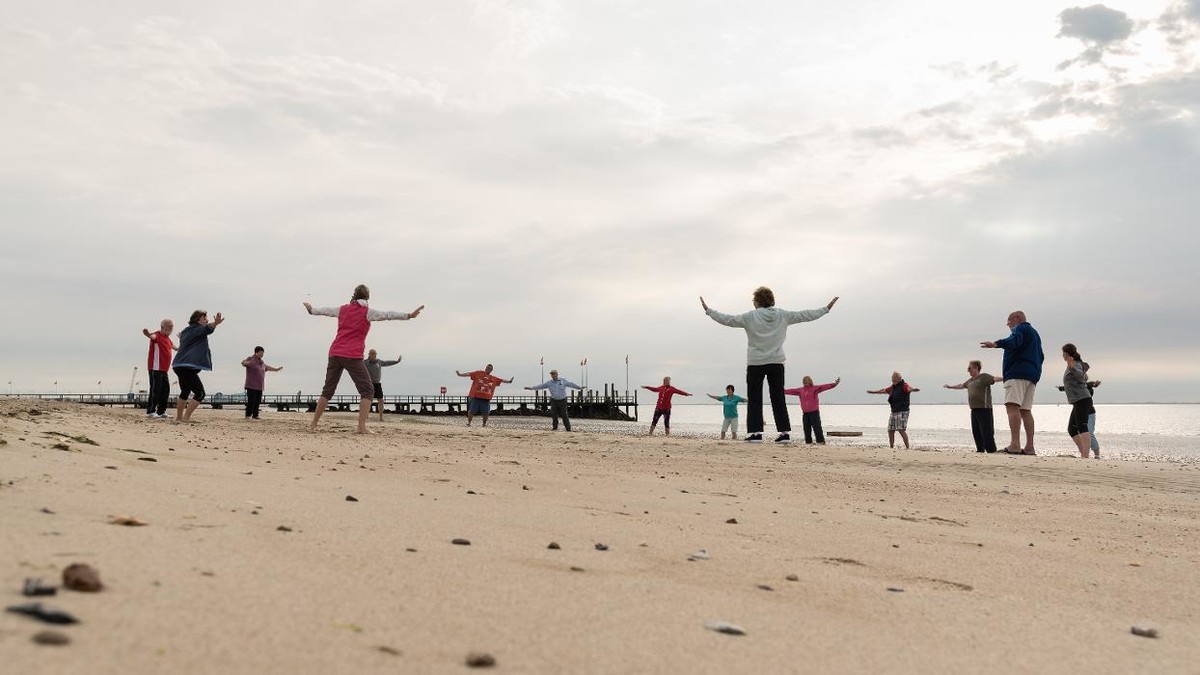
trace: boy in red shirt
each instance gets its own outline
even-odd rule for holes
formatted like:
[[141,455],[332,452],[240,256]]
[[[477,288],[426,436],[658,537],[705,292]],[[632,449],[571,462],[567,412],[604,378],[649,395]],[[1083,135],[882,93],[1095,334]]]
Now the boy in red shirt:
[[494,394],[495,388],[502,383],[511,383],[515,380],[511,377],[507,380],[491,375],[493,368],[492,364],[487,364],[484,370],[478,370],[465,373],[456,370],[457,375],[461,377],[468,377],[473,381],[468,394],[468,419],[467,426],[471,426],[475,413],[483,416],[482,426],[486,426],[490,411],[490,401]]

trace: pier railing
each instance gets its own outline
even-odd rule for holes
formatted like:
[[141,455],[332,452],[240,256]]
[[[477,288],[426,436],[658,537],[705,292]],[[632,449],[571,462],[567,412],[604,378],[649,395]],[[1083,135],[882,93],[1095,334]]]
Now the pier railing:
[[[570,416],[580,418],[628,420],[638,420],[638,391],[618,392],[614,385],[605,385],[602,390],[569,391],[568,410]],[[443,415],[466,415],[468,396],[434,394],[430,395],[389,395],[382,398],[385,412],[400,414]],[[96,393],[17,394],[21,398],[68,402],[103,406],[146,407],[148,395],[144,392],[122,394]],[[550,399],[543,391],[528,395],[494,396],[491,400],[494,415],[549,415]],[[261,405],[281,411],[315,411],[319,395],[299,392],[293,394],[264,394]],[[234,394],[215,393],[207,397],[201,404],[218,410],[227,407],[245,407],[246,395],[242,392]],[[336,395],[329,400],[327,410],[358,411],[360,397],[356,395]],[[176,396],[170,396],[169,406],[176,406]]]

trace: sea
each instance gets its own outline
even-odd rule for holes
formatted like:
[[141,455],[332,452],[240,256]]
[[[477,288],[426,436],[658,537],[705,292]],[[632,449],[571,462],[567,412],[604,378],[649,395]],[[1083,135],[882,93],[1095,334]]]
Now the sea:
[[[1200,404],[1098,404],[1096,435],[1100,443],[1102,460],[1147,461],[1200,464]],[[908,427],[910,441],[915,450],[957,453],[974,452],[969,410],[966,405],[912,405]],[[825,431],[862,432],[858,437],[827,437],[828,445],[850,447],[887,445],[888,405],[822,404],[821,413]],[[1074,445],[1066,431],[1071,406],[1034,404],[1035,444],[1039,455],[1076,456]],[[675,402],[671,423],[672,437],[719,439],[722,416],[722,404],[696,404]],[[635,435],[647,433],[653,412],[652,406],[641,406],[638,422],[573,419],[573,427],[579,431]],[[504,428],[545,428],[549,426],[549,418],[492,416],[488,425]],[[997,447],[1004,448],[1010,439],[1004,406],[995,406]],[[789,411],[793,427],[792,442],[804,443],[799,406],[791,405]],[[770,409],[768,405],[764,411],[768,426],[763,437],[769,441],[775,436]],[[746,411],[741,407],[740,436],[745,432]],[[897,433],[896,444],[904,446]],[[655,434],[662,434],[662,422]],[[451,423],[463,423],[460,417]]]

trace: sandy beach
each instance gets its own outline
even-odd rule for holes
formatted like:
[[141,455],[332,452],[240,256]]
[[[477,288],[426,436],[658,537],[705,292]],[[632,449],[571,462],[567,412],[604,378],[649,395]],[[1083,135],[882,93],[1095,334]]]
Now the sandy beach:
[[[5,607],[36,601],[78,617],[80,624],[56,628],[10,612],[0,613],[0,649],[6,673],[203,673],[466,672],[468,653],[490,654],[496,671],[527,673],[935,672],[1200,673],[1200,467],[1186,464],[1084,461],[1065,457],[1006,457],[865,448],[755,445],[692,439],[473,428],[454,422],[391,415],[368,436],[354,435],[351,415],[329,413],[319,434],[304,434],[305,414],[272,414],[252,423],[238,411],[198,410],[194,426],[146,421],[140,411],[5,399],[0,406],[0,588]],[[52,598],[21,597],[25,577],[56,585],[71,562],[96,567],[106,588],[98,594],[61,590]],[[70,636],[66,646],[36,645],[32,635],[48,628]],[[715,621],[735,624],[745,635],[724,634],[705,627]],[[1157,639],[1132,635],[1134,623],[1154,627]],[[145,526],[112,525],[112,517],[139,518]]]

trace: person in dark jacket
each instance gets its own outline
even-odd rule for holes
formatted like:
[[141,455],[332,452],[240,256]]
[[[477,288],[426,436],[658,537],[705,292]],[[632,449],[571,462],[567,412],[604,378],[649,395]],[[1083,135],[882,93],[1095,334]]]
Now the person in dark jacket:
[[905,448],[909,450],[910,444],[907,432],[907,424],[910,408],[910,394],[921,390],[912,387],[904,381],[899,372],[893,372],[891,377],[892,385],[878,390],[868,390],[867,393],[887,395],[891,412],[889,418],[888,432],[889,446],[894,448],[894,439],[897,432],[901,435]]
[[180,387],[174,423],[189,422],[194,411],[205,396],[205,391],[199,375],[201,371],[212,371],[212,359],[207,337],[225,320],[220,312],[216,313],[211,324],[205,310],[195,310],[189,319],[188,327],[179,333],[179,345],[173,365],[173,371],[177,377]]
[[[1011,435],[1010,443],[1002,452],[1013,454],[1035,455],[1034,440],[1035,427],[1032,409],[1036,385],[1040,379],[1044,357],[1040,336],[1036,330],[1029,324],[1023,311],[1017,310],[1008,315],[1007,324],[1011,331],[1009,336],[1000,340],[980,342],[982,348],[1000,348],[1004,350],[1002,366],[1003,385],[1005,392],[1005,404]],[[1020,431],[1023,424],[1025,428],[1026,443],[1023,448],[1020,444]]]

